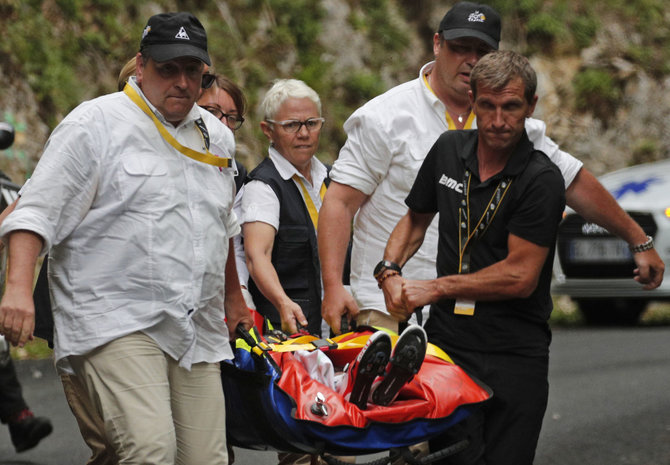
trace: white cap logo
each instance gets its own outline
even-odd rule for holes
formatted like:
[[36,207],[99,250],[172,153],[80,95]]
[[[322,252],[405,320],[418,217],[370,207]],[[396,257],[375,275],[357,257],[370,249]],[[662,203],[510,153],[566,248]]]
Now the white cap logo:
[[468,20],[470,22],[485,22],[486,18],[484,14],[478,11],[475,11],[469,15]]
[[182,26],[179,31],[176,35],[175,38],[180,39],[190,40],[190,38],[185,30],[183,26]]

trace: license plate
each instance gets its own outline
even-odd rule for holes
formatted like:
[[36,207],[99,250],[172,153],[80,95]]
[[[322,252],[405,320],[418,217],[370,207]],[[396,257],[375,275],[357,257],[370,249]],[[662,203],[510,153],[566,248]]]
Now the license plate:
[[590,239],[574,239],[569,241],[568,248],[568,257],[571,262],[576,263],[601,262],[607,263],[626,262],[631,260],[632,256],[626,243],[622,240],[615,238],[602,238],[596,239],[592,238]]

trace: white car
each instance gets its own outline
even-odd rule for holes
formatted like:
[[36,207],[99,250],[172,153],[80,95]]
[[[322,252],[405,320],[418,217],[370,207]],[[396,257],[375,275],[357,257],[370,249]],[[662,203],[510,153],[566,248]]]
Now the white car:
[[[634,261],[626,243],[593,223],[587,223],[573,211],[568,209],[559,229],[552,291],[553,295],[568,295],[575,301],[589,324],[617,324],[630,325],[636,323],[649,302],[653,300],[670,300],[670,279],[666,278],[658,288],[650,291],[643,290],[641,285],[633,280]],[[634,166],[603,175],[599,179],[620,204],[640,225],[646,233],[654,239],[656,249],[666,265],[670,266],[670,160],[656,162]]]

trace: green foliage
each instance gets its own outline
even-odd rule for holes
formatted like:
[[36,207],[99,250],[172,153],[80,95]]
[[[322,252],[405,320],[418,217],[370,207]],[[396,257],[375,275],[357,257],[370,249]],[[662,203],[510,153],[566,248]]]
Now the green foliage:
[[[208,30],[210,50],[217,71],[229,76],[243,87],[250,103],[249,128],[241,132],[254,149],[266,143],[257,129],[255,107],[273,79],[291,77],[303,79],[320,94],[329,121],[320,143],[325,152],[336,154],[345,137],[340,126],[354,109],[391,86],[416,76],[416,64],[408,64],[407,57],[430,56],[430,34],[439,19],[430,16],[427,11],[442,13],[442,4],[435,0],[408,2],[397,0],[342,0],[349,10],[348,25],[364,45],[357,51],[338,50],[337,37],[324,38],[324,23],[330,19],[321,0],[153,0],[150,4],[125,0],[5,0],[0,3],[0,63],[5,74],[28,83],[37,98],[41,119],[52,127],[79,102],[113,90],[120,67],[137,51],[140,34],[148,16],[158,11],[190,10],[198,16]],[[580,49],[591,46],[601,30],[616,20],[631,40],[604,50],[601,60],[606,63],[610,57],[622,57],[660,80],[670,73],[670,21],[665,0],[605,0],[597,2],[580,2],[572,0],[491,0],[486,2],[498,10],[503,16],[503,39],[511,49],[527,45],[526,54],[576,54]],[[574,84],[578,109],[607,117],[617,105],[623,86],[604,69],[581,72]],[[357,70],[335,66],[339,54],[359,53]],[[421,50],[409,49],[413,36],[423,40]]]
[[582,49],[588,47],[593,41],[596,35],[599,25],[597,18],[593,16],[578,16],[574,21],[572,25],[572,31],[573,39],[578,49]]
[[358,71],[350,75],[344,84],[344,88],[347,93],[347,100],[354,103],[368,100],[380,94],[385,90],[378,76],[372,73],[362,71]]
[[36,338],[29,342],[22,348],[16,347],[11,347],[10,350],[11,357],[16,360],[24,360],[29,359],[33,360],[50,358],[53,354],[53,350],[48,347],[46,340],[40,338]]
[[637,141],[637,143],[633,150],[632,156],[629,162],[629,166],[650,162],[655,160],[662,159],[659,155],[661,151],[661,147],[659,145],[659,141],[655,139],[644,138]]
[[400,51],[407,45],[408,37],[394,21],[393,16],[390,12],[389,5],[387,0],[361,0],[361,8],[365,13],[369,40],[384,50],[386,54],[389,54]]
[[535,41],[541,44],[549,45],[555,41],[564,38],[568,36],[568,31],[566,25],[559,17],[547,12],[541,12],[531,17],[527,24],[527,33],[529,41]]
[[77,21],[81,20],[81,0],[56,0],[56,4],[60,9],[67,20],[73,21]]
[[575,303],[570,298],[563,296],[553,297],[553,310],[550,316],[550,326],[554,328],[559,327],[572,327],[584,325],[584,320]]
[[579,110],[592,112],[598,117],[606,123],[613,114],[613,110],[621,96],[621,91],[612,75],[605,70],[589,68],[580,72],[575,76],[574,83],[574,87],[576,99],[576,105]]

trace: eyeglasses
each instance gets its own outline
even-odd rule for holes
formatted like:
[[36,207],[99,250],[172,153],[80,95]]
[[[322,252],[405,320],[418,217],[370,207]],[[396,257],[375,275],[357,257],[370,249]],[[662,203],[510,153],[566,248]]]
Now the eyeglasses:
[[209,106],[200,106],[209,112],[229,127],[230,129],[235,130],[239,129],[245,120],[244,118],[238,115],[231,114],[227,114],[215,107]]
[[202,75],[201,89],[209,89],[212,85],[216,79],[215,80],[216,76],[214,74],[206,73]]
[[277,121],[268,119],[266,121],[269,123],[276,124],[282,127],[282,129],[288,133],[298,133],[301,129],[303,125],[306,127],[309,132],[317,131],[324,125],[325,119],[321,117],[316,118],[310,118],[304,121],[294,120]]

